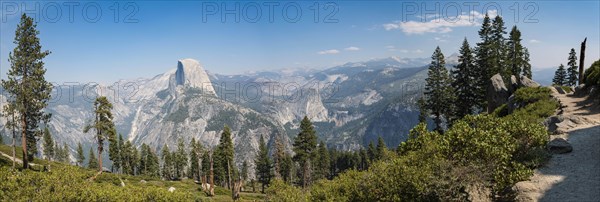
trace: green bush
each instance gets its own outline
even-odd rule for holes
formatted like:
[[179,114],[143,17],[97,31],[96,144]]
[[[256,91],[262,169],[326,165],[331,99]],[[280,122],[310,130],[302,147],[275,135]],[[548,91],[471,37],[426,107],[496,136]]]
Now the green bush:
[[599,60],[597,61],[596,61],[585,71],[584,82],[586,85],[591,86],[593,85],[600,86],[600,60]]
[[308,201],[308,194],[304,192],[300,189],[286,183],[280,179],[275,179],[271,181],[269,187],[265,190],[266,196],[266,201],[285,202],[297,202]]
[[0,201],[199,201],[202,199],[187,192],[168,192],[166,188],[149,185],[147,186],[128,186],[122,187],[114,185],[114,178],[108,173],[100,175],[99,178],[104,178],[110,183],[96,182],[86,180],[95,172],[70,166],[61,166],[54,164],[50,172],[41,172],[29,170],[20,171],[4,166],[0,167]]
[[521,88],[517,89],[514,93],[514,97],[515,95],[514,101],[518,103],[522,103],[522,106],[541,100],[544,100],[550,98],[551,92],[552,91],[548,88],[542,87],[523,87],[525,88]]

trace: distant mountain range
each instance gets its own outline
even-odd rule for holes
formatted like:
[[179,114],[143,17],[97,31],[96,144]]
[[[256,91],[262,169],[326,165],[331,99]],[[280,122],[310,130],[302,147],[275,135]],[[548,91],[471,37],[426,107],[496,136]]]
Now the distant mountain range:
[[[187,144],[193,138],[200,140],[209,148],[216,145],[225,123],[231,128],[236,152],[236,163],[241,164],[243,160],[252,159],[258,150],[258,141],[261,135],[271,144],[275,136],[282,136],[290,151],[292,139],[298,133],[299,121],[307,115],[314,124],[320,140],[325,141],[329,147],[345,150],[357,149],[382,136],[388,147],[395,147],[407,138],[408,131],[417,123],[418,111],[414,104],[422,92],[430,58],[411,59],[390,57],[360,62],[354,62],[321,70],[287,70],[255,72],[242,75],[224,75],[207,73],[198,61],[191,59],[178,60],[176,67],[152,78],[129,80],[121,80],[112,86],[103,86],[98,84],[66,86],[53,90],[53,99],[48,108],[53,115],[49,127],[57,142],[67,142],[73,154],[78,141],[87,147],[95,144],[92,133],[82,133],[83,126],[92,120],[92,100],[99,95],[106,95],[114,106],[115,122],[118,132],[138,146],[145,142],[158,151],[165,145],[175,149],[177,140],[182,137]],[[457,64],[457,54],[447,56],[447,67]],[[7,137],[11,132],[2,127],[3,134]],[[5,124],[5,118],[0,118],[0,126]],[[0,95],[3,105],[7,99]]]

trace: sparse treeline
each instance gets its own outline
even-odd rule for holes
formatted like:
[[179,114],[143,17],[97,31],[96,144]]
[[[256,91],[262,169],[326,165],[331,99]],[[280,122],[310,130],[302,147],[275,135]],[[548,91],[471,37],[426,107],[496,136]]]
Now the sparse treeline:
[[572,48],[569,53],[569,55],[567,59],[567,70],[563,64],[560,64],[555,73],[553,80],[553,85],[560,86],[573,86],[577,85],[579,72],[578,71],[579,66],[577,64],[577,58],[576,53],[574,48]]

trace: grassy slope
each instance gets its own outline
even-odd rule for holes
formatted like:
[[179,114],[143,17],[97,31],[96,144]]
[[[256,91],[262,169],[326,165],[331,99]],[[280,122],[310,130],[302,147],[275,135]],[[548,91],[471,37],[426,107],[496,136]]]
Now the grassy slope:
[[[81,187],[84,193],[86,189],[104,189],[108,192],[107,195],[117,193],[108,197],[108,201],[120,197],[118,193],[123,192],[128,197],[132,197],[126,192],[138,192],[138,190],[151,191],[138,193],[139,197],[134,200],[145,200],[151,196],[159,201],[168,200],[177,200],[186,201],[190,200],[203,201],[232,201],[230,191],[221,187],[217,187],[215,191],[217,195],[213,197],[208,197],[201,191],[200,186],[192,180],[170,181],[164,181],[157,178],[145,176],[133,176],[109,173],[102,173],[93,183],[85,180],[94,175],[97,171],[64,164],[37,159],[33,162],[41,166],[34,166],[31,170],[23,171],[17,171],[10,169],[12,162],[7,158],[0,156],[0,190],[0,201],[12,199],[11,195],[18,195],[19,189],[10,189],[9,187],[19,186],[19,178],[37,182],[33,186],[39,193],[43,194],[45,189],[51,186],[50,194],[55,195],[63,194],[60,187],[55,188],[53,184],[69,184],[64,190],[68,190],[74,187]],[[241,192],[241,201],[250,201],[263,200],[264,195],[259,193]],[[26,193],[30,196],[19,196],[19,200],[47,198],[43,196],[38,196],[34,193]],[[0,151],[11,156],[12,152],[11,146],[0,144]],[[102,200],[96,195],[102,195],[103,193],[90,194],[91,199],[86,196],[82,195],[84,199],[95,200]],[[42,165],[49,165],[51,172],[40,172],[44,169]],[[175,193],[170,193],[166,191],[170,187],[176,187]],[[125,188],[121,187],[119,178],[122,179],[126,186]],[[17,148],[17,158],[21,157],[19,148]],[[11,197],[4,198],[2,195]],[[145,179],[146,183],[140,181]],[[50,183],[45,183],[45,181],[50,181]]]

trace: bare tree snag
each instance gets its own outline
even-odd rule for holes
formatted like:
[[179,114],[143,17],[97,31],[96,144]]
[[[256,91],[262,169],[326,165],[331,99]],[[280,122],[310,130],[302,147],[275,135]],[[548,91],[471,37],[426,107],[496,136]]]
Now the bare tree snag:
[[587,38],[587,36],[581,44],[580,55],[579,72],[579,83],[580,85],[584,83],[584,73],[585,65],[584,67],[585,51]]

